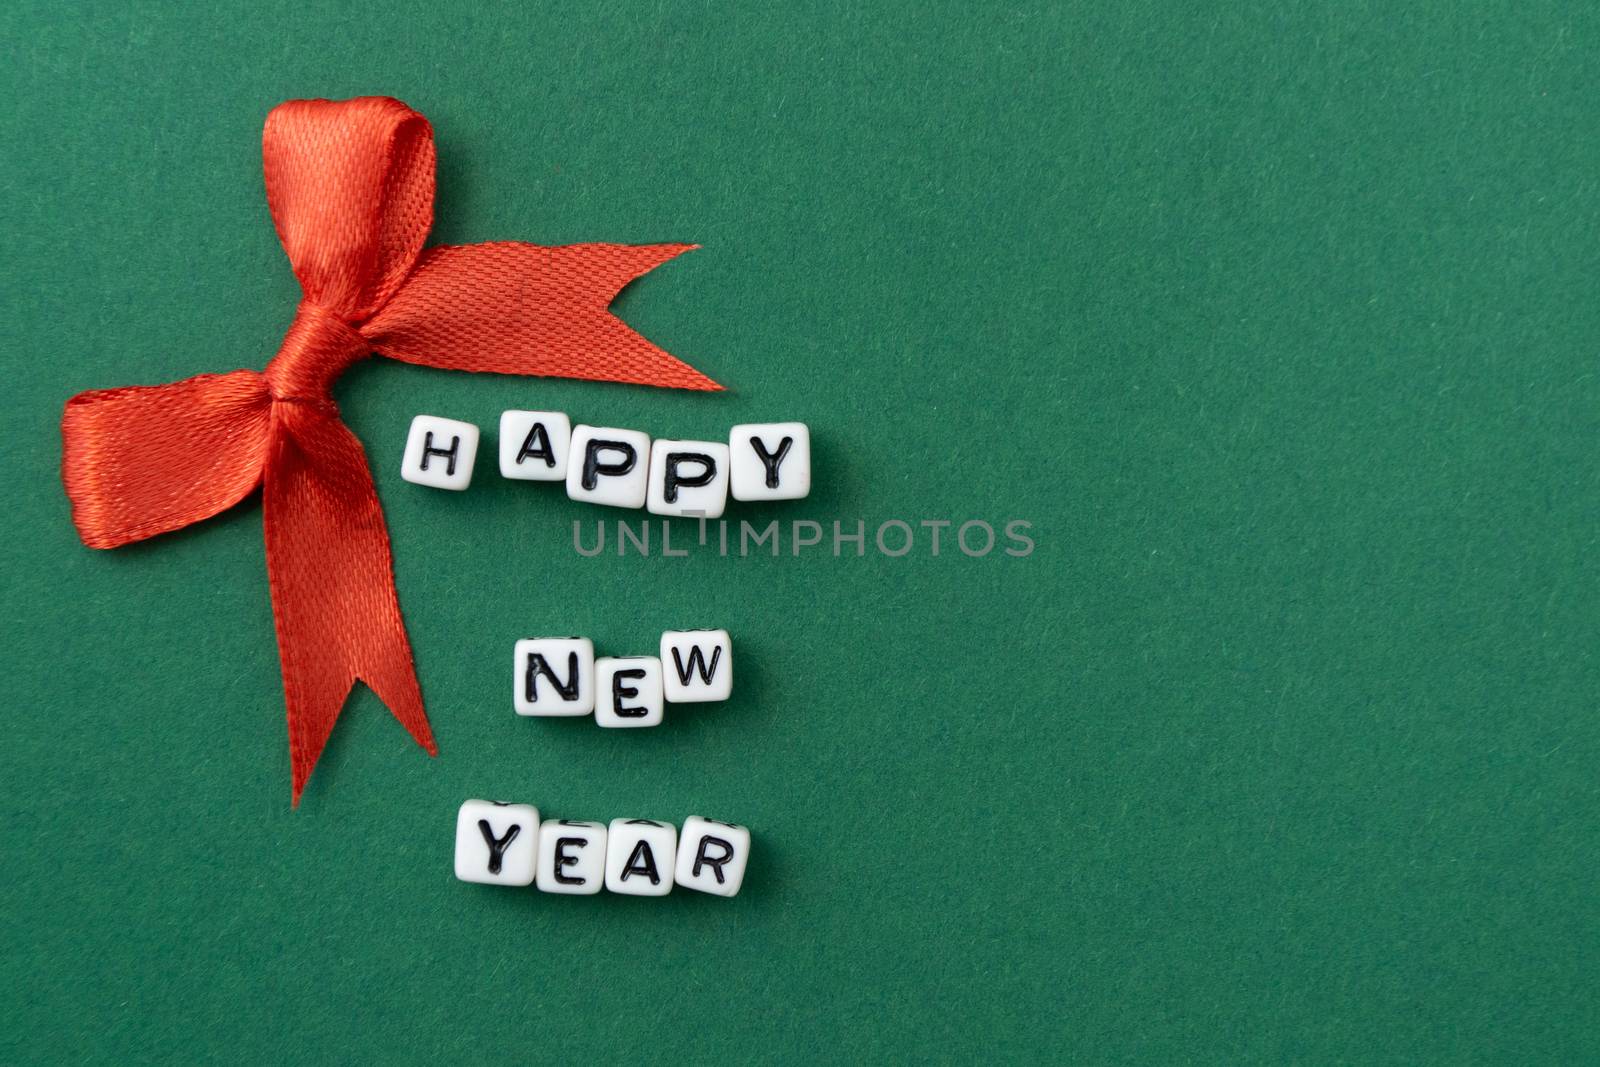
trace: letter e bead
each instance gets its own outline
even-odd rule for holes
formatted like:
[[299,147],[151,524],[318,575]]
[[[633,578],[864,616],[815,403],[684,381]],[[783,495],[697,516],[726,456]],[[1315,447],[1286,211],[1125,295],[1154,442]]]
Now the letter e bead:
[[595,664],[595,715],[597,725],[610,728],[651,727],[660,725],[664,717],[662,665],[660,660],[652,656],[632,657],[600,657]]
[[587,895],[599,893],[604,884],[607,855],[607,827],[599,822],[561,820],[546,820],[540,827],[537,881],[538,890],[549,893]]

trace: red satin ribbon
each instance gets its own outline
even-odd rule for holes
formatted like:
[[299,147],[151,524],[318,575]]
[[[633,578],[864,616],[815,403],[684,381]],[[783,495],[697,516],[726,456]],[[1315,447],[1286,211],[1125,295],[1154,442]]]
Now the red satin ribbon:
[[553,248],[514,242],[422,248],[432,221],[436,155],[429,121],[395,99],[369,97],[345,101],[289,100],[268,114],[263,137],[266,190],[277,231],[304,296],[278,353],[263,371],[241,370],[163,385],[88,391],[68,400],[63,417],[63,478],[82,540],[91,547],[111,549],[217,515],[261,485],[268,571],[286,698],[295,805],[355,680],[365,681],[422,747],[436,754],[394,585],[386,525],[360,442],[341,422],[329,388],[343,370],[374,351],[402,361],[444,368],[626,382],[708,391],[721,386],[640,337],[607,311],[612,298],[629,282],[693,246],[589,244]]

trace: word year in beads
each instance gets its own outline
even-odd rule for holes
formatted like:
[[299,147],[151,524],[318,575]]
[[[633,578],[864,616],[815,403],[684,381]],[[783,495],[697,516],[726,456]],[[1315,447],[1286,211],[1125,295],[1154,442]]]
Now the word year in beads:
[[634,728],[661,725],[666,703],[695,703],[727,700],[732,688],[731,640],[726,629],[665,631],[660,639],[659,656],[596,657],[593,643],[585,637],[535,638],[517,640],[514,650],[513,707],[522,716],[576,717],[593,714],[597,725],[610,728]]
[[[499,468],[503,478],[564,483],[569,498],[615,507],[642,508],[661,516],[721,518],[729,496],[738,501],[776,501],[806,498],[811,488],[811,452],[808,426],[799,422],[740,424],[731,428],[727,442],[656,439],[639,430],[573,424],[563,412],[511,410],[502,413],[499,430]],[[420,414],[411,423],[402,464],[404,480],[438,489],[465,490],[472,480],[480,433],[473,423]]]
[[454,872],[460,881],[507,886],[536,885],[540,891],[557,894],[595,895],[602,889],[624,895],[665,896],[675,885],[722,897],[734,897],[742,886],[750,851],[750,832],[743,826],[692,816],[685,821],[681,835],[672,824],[646,819],[615,819],[609,823],[541,819],[538,810],[531,805],[469,800],[458,810]]

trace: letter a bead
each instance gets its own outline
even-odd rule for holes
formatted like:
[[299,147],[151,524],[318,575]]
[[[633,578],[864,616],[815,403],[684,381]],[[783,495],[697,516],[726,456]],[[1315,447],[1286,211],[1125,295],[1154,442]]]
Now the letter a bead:
[[677,830],[673,825],[642,819],[614,819],[609,825],[607,837],[607,856],[605,886],[608,891],[625,895],[662,896],[669,894],[673,886]]
[[499,465],[502,476],[509,479],[560,482],[566,480],[571,432],[570,418],[563,412],[508,410],[502,413],[499,426]]

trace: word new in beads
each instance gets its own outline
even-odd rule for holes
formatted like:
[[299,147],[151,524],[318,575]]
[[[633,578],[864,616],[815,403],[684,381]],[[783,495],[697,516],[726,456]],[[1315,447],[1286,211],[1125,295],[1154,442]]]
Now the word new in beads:
[[691,703],[728,700],[732,685],[731,642],[727,630],[668,631],[662,634],[659,656],[595,657],[593,642],[584,637],[519,639],[514,648],[514,709],[522,716],[581,716],[594,714],[598,726],[616,728],[657,726],[664,720],[664,702]]
[[455,875],[461,881],[508,886],[536,885],[540,891],[562,894],[596,894],[602,889],[625,895],[665,896],[677,885],[718,896],[735,897],[742,884],[750,849],[750,833],[745,827],[693,816],[684,823],[682,835],[670,824],[644,819],[615,819],[609,823],[541,819],[533,805],[467,800],[458,812],[455,852]]
[[[500,419],[499,462],[502,476],[513,480],[564,481],[569,498],[610,506],[641,508],[657,515],[720,518],[730,494],[737,501],[768,501],[798,499],[809,495],[811,477],[809,430],[800,422],[735,425],[727,442],[655,440],[638,430],[572,424],[563,412],[509,410]],[[441,489],[464,490],[470,485],[479,441],[479,428],[471,423],[420,414],[411,423],[401,473],[406,481]]]

